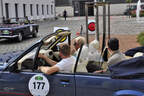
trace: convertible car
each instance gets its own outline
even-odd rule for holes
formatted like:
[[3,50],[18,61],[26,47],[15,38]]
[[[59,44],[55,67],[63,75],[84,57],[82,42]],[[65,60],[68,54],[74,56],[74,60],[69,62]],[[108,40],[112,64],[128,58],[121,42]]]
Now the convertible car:
[[[143,74],[143,72],[142,71],[138,71],[139,69],[135,72],[136,69],[137,68],[131,67],[129,69],[130,71],[127,70],[128,67],[121,66],[122,71],[122,74],[118,72],[118,66],[122,65],[126,65],[125,62],[130,62],[131,60],[127,61],[127,60],[115,65],[116,66],[110,66],[110,70],[112,73],[95,74],[86,72],[78,71],[77,69],[80,65],[81,67],[80,69],[87,66],[81,66],[81,64],[84,65],[81,60],[81,56],[83,56],[82,52],[84,47],[82,45],[76,57],[76,62],[73,66],[72,70],[74,70],[70,73],[66,73],[58,72],[51,75],[48,75],[43,73],[38,70],[37,71],[38,66],[51,66],[45,62],[45,60],[38,58],[38,54],[40,53],[56,61],[60,61],[61,59],[58,54],[59,54],[59,46],[65,37],[68,37],[68,43],[71,44],[71,40],[70,37],[71,33],[67,31],[59,33],[55,33],[48,35],[42,39],[37,42],[33,45],[27,49],[22,51],[16,52],[13,54],[13,58],[9,57],[8,59],[1,59],[1,61],[0,66],[4,66],[0,68],[0,96],[144,96],[144,79],[142,76],[135,78],[136,77],[134,76],[138,74]],[[142,60],[139,66],[143,67]],[[124,78],[122,77],[126,77],[130,76],[134,78]],[[8,56],[8,54],[4,54],[2,55]],[[134,71],[135,75],[131,75]],[[127,66],[132,66],[128,63]],[[142,58],[140,60],[144,57],[138,57],[138,58]],[[130,74],[126,74],[126,73],[130,73]]]
[[10,18],[8,19],[3,21],[3,24],[0,24],[0,39],[3,38],[8,39],[12,39],[16,38],[18,42],[22,41],[24,37],[32,35],[32,37],[37,37],[38,29],[39,29],[39,25],[35,24],[29,20],[25,18]]

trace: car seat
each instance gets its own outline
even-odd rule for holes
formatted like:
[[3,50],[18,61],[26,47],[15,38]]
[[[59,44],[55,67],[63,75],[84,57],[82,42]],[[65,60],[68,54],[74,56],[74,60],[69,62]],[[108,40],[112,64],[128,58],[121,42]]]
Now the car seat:
[[97,70],[98,70],[102,69],[100,67],[100,65],[102,61],[101,55],[99,51],[99,42],[96,40],[92,40],[94,41],[90,42],[89,47],[89,51],[88,55],[89,61],[87,66],[86,67],[88,71],[89,72],[93,72]]

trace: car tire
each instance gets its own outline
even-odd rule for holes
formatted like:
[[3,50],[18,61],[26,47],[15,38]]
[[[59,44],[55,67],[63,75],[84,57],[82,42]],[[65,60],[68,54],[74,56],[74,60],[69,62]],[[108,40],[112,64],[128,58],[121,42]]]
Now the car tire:
[[37,37],[37,31],[35,29],[32,35],[33,38]]
[[23,37],[21,33],[19,33],[18,36],[17,40],[20,42],[23,40]]

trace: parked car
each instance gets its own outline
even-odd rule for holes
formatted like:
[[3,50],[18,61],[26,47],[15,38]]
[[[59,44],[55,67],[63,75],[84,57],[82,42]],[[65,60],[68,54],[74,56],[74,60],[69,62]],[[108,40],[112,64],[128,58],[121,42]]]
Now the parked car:
[[[37,71],[38,66],[44,65],[45,66],[50,66],[42,59],[38,58],[38,54],[41,53],[45,55],[54,60],[60,61],[61,60],[58,55],[55,54],[60,51],[59,50],[58,45],[59,47],[60,42],[64,37],[68,37],[68,42],[70,45],[70,32],[62,32],[60,33],[54,33],[47,36],[40,40],[36,43],[24,51],[21,51],[14,55],[13,56],[13,57],[3,64],[1,62],[1,66],[5,64],[5,65],[2,69],[1,67],[0,76],[0,96],[83,96],[136,96],[143,96],[144,94],[144,83],[143,70],[141,71],[137,71],[135,70],[140,70],[133,67],[131,67],[131,64],[127,65],[128,66],[130,71],[128,71],[128,67],[120,66],[121,64],[119,63],[114,66],[110,67],[112,73],[95,74],[84,72],[77,72],[77,70],[76,70],[79,65],[81,53],[81,51],[83,47],[79,50],[76,62],[73,67],[73,72],[71,73],[62,73],[58,72],[51,75],[48,75],[43,73],[38,70]],[[122,65],[126,65],[123,63],[125,62],[128,64],[128,62],[137,60],[139,63],[138,58],[134,58],[136,59],[131,59],[124,61],[121,61]],[[119,69],[122,74],[115,70],[119,68],[119,65],[122,70]],[[144,57],[139,57],[140,61],[140,65],[141,61]],[[142,63],[141,65],[141,69],[143,69],[144,67]],[[138,75],[141,74],[140,78]],[[131,78],[126,78],[126,77],[130,77]],[[138,73],[141,72],[143,73]],[[125,74],[128,73],[130,74]]]
[[130,5],[132,6],[127,6],[127,8],[124,12],[124,15],[130,15],[132,10],[136,10],[136,5]]
[[0,38],[10,39],[14,39],[15,38],[20,42],[22,41],[24,37],[31,35],[33,36],[31,37],[37,37],[38,29],[39,29],[39,25],[37,24],[35,24],[26,18],[8,18],[6,21],[5,19],[1,25],[0,23]]
[[[129,15],[133,17],[137,17],[136,16],[137,5],[129,5],[131,6],[127,6],[127,8],[124,13],[124,15]],[[142,3],[141,7],[140,16],[144,16],[144,5]]]

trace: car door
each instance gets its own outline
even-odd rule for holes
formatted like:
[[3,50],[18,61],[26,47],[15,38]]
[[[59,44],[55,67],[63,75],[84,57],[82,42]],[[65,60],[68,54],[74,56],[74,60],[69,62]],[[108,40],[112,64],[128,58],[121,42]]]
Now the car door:
[[83,95],[84,96],[113,96],[114,92],[115,92],[120,88],[118,87],[119,83],[115,80],[112,80],[109,76],[101,75],[84,74],[77,74],[75,78],[76,78],[76,95],[79,96]]
[[25,24],[24,26],[26,27],[24,29],[25,35],[29,35],[32,34],[32,28],[34,27],[30,26],[30,24]]
[[[75,88],[74,75],[72,74],[65,74],[59,73],[52,75],[46,75],[40,72],[31,72],[25,71],[17,73],[15,73],[6,71],[0,74],[0,96],[33,96],[35,93],[35,96],[75,96]],[[40,76],[45,77],[48,81],[48,85],[44,80],[45,86],[40,83],[43,83],[44,82],[39,80],[31,81],[31,79],[36,76]],[[43,90],[42,87],[42,86],[44,86]],[[37,92],[41,92],[42,93],[37,93]],[[30,86],[28,85],[33,84]],[[47,86],[49,87],[44,87]],[[46,93],[45,91],[46,89]]]
[[[107,74],[103,75],[105,74],[96,74],[85,72],[77,72],[77,70],[73,71],[75,72],[76,88],[76,96],[113,96],[113,93],[120,88],[118,88],[118,84],[116,80],[111,79],[109,75]],[[87,57],[83,55],[86,54],[86,51],[83,51],[86,49],[82,49],[82,48],[86,48],[85,47],[81,47],[81,48],[79,51],[79,53],[77,57],[78,58],[76,63],[76,67],[80,67],[78,66],[81,64],[85,64],[86,61],[85,61],[81,58],[83,58]],[[84,61],[84,62],[85,63],[81,63],[83,62]],[[83,67],[87,67],[85,66],[84,66]],[[76,69],[78,68],[74,68]],[[82,69],[84,68],[80,68]],[[85,59],[86,60],[88,59]]]

